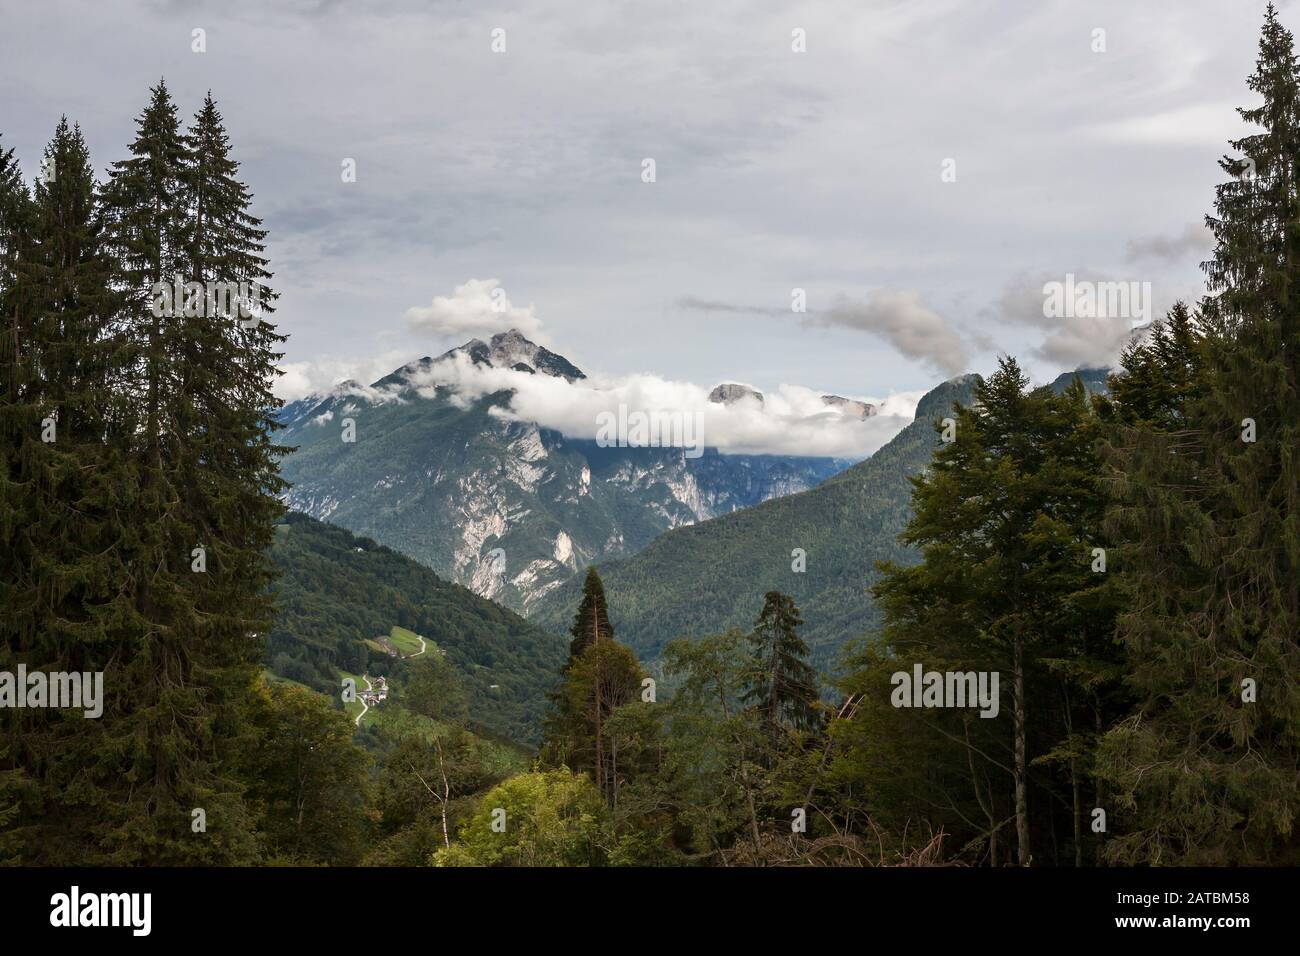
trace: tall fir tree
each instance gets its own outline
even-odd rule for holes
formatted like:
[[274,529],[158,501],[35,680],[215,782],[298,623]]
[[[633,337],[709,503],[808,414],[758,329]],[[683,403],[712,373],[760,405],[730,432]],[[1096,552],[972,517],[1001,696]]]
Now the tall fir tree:
[[[121,411],[116,446],[128,458],[129,486],[116,512],[127,520],[115,552],[126,556],[118,592],[128,597],[136,617],[117,639],[104,680],[111,690],[87,787],[105,794],[115,810],[101,821],[97,851],[112,863],[228,863],[249,861],[256,849],[230,750],[253,737],[246,714],[260,653],[254,621],[265,620],[265,575],[229,573],[224,542],[203,532],[212,522],[229,517],[232,536],[255,547],[267,534],[249,529],[266,514],[235,515],[241,503],[234,488],[249,479],[239,468],[248,434],[236,434],[213,409],[231,397],[230,387],[202,377],[205,362],[212,362],[220,379],[239,364],[194,298],[187,296],[167,308],[158,291],[187,278],[196,227],[188,188],[192,161],[168,90],[160,82],[139,119],[130,157],[113,165],[102,198],[106,245],[115,265],[113,284],[120,303],[112,320],[123,351],[113,382]],[[191,828],[192,812],[202,808],[208,827],[199,835]],[[215,468],[226,470],[219,491],[205,480]]]
[[550,762],[589,771],[599,792],[611,806],[616,799],[619,783],[617,741],[608,739],[606,725],[613,712],[631,700],[643,677],[634,653],[614,640],[603,585],[595,566],[588,568],[582,597],[571,631],[570,655],[558,686],[549,696],[551,706],[547,717],[543,755]]
[[573,639],[570,644],[570,661],[577,659],[587,647],[602,640],[613,640],[614,633],[609,617],[603,583],[596,569],[593,565],[588,568],[584,582],[583,595],[570,630]]
[[1132,685],[1140,699],[1137,711],[1108,735],[1103,756],[1126,828],[1110,844],[1111,858],[1119,862],[1226,864],[1300,862],[1300,610],[1300,387],[1297,375],[1300,328],[1300,89],[1292,38],[1269,5],[1249,86],[1262,102],[1239,113],[1258,130],[1230,144],[1237,155],[1220,162],[1229,179],[1216,189],[1215,214],[1206,218],[1217,245],[1205,268],[1209,293],[1200,306],[1203,340],[1198,347],[1199,380],[1173,422],[1157,427],[1130,427],[1115,440],[1116,500],[1110,522],[1132,549],[1124,570],[1135,603],[1121,619],[1121,633],[1133,662]]
[[764,605],[748,637],[751,656],[748,686],[741,700],[761,713],[761,724],[769,745],[775,751],[785,730],[805,731],[814,729],[819,725],[817,674],[807,662],[809,650],[797,631],[803,622],[792,598],[777,591],[765,593]]
[[206,629],[196,636],[217,655],[212,660],[226,680],[222,693],[236,708],[256,675],[263,649],[259,636],[270,630],[274,615],[270,586],[274,577],[268,553],[283,508],[278,497],[285,485],[278,472],[278,455],[287,450],[273,443],[279,425],[273,416],[280,403],[271,390],[284,338],[270,322],[274,302],[265,250],[266,231],[251,211],[252,195],[241,181],[221,115],[209,93],[184,139],[185,161],[181,177],[181,195],[186,214],[181,235],[184,277],[204,292],[197,322],[183,316],[179,325],[187,333],[178,341],[182,388],[178,411],[178,440],[182,449],[175,481],[193,548],[202,548],[205,570],[186,578]]
[[[126,454],[117,440],[120,406],[110,382],[122,359],[122,342],[111,330],[117,302],[95,205],[95,180],[83,137],[64,120],[57,127],[32,193],[27,237],[15,272],[17,365],[6,420],[15,425],[16,453],[8,462],[7,502],[20,521],[3,525],[4,551],[13,563],[4,568],[4,667],[22,662],[30,671],[103,673],[105,715],[121,700],[111,676],[120,644],[136,625],[133,604],[121,585],[126,576],[129,502],[133,483]],[[11,757],[28,771],[30,785],[7,839],[26,843],[32,863],[93,859],[93,835],[112,822],[119,807],[96,782],[117,776],[105,767],[101,749],[107,718],[86,719],[81,712],[50,708],[34,711],[6,711],[6,723],[14,738]]]

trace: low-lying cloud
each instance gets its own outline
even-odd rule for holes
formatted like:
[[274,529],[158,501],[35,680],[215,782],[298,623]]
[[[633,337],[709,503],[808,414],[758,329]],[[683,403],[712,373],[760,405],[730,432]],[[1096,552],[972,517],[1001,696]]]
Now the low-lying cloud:
[[619,407],[647,412],[700,415],[703,444],[727,453],[774,454],[860,458],[870,455],[913,419],[921,393],[896,394],[885,399],[862,398],[877,405],[881,413],[862,421],[823,404],[820,392],[802,386],[785,384],[764,393],[764,403],[741,402],[729,406],[708,401],[709,387],[644,374],[615,378],[595,376],[573,383],[551,376],[474,365],[461,353],[413,376],[411,382],[424,397],[434,397],[439,386],[455,389],[454,401],[465,403],[504,389],[514,391],[508,409],[500,414],[513,420],[532,421],[572,438],[595,439],[601,413],[618,414]]
[[853,396],[876,405],[880,413],[863,421],[824,404],[821,391],[788,383],[765,391],[763,404],[746,401],[727,406],[709,401],[707,387],[646,374],[617,377],[594,376],[572,383],[557,377],[475,364],[463,353],[456,353],[425,368],[409,366],[405,384],[380,388],[350,384],[337,390],[375,405],[393,401],[448,400],[465,407],[484,396],[508,390],[513,393],[507,406],[493,412],[509,420],[534,422],[575,439],[596,439],[602,412],[617,415],[620,407],[651,413],[698,415],[703,445],[726,453],[819,456],[859,459],[869,456],[912,420],[923,391],[898,393],[884,398]]
[[1214,236],[1203,223],[1191,223],[1175,236],[1152,236],[1136,238],[1129,241],[1126,248],[1126,260],[1130,262],[1149,260],[1172,262],[1188,259],[1198,262],[1209,256],[1214,247]]

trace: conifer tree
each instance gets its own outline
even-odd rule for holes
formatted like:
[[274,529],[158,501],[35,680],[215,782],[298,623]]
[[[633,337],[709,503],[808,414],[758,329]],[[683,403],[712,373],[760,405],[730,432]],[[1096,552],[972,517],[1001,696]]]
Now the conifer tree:
[[629,649],[614,641],[602,582],[596,568],[590,567],[585,578],[583,595],[571,631],[570,658],[565,666],[560,684],[550,695],[551,708],[547,718],[543,753],[552,764],[564,764],[575,770],[589,770],[600,794],[612,805],[618,790],[617,742],[607,740],[606,723],[613,712],[631,700],[642,679],[642,674],[635,656]]
[[205,643],[222,652],[221,663],[232,667],[230,693],[238,697],[261,656],[261,644],[254,636],[266,633],[272,624],[272,566],[267,553],[283,508],[277,495],[286,487],[278,472],[278,455],[287,450],[274,444],[273,433],[280,427],[272,415],[281,404],[271,391],[283,337],[270,325],[274,296],[267,284],[270,277],[264,252],[266,232],[250,210],[252,198],[239,175],[222,119],[209,93],[184,139],[185,161],[181,176],[181,196],[186,213],[181,237],[184,277],[204,290],[198,321],[182,317],[178,359],[182,399],[178,404],[179,469],[174,482],[182,494],[180,508],[194,548],[202,547],[206,571],[185,577],[205,623]]
[[[105,860],[118,863],[242,862],[256,850],[230,752],[253,734],[245,717],[260,657],[255,622],[265,619],[265,575],[242,574],[238,561],[226,562],[226,540],[203,534],[208,522],[229,518],[230,538],[255,547],[270,533],[253,529],[267,511],[235,514],[256,492],[241,498],[250,468],[241,469],[249,434],[236,435],[212,410],[231,395],[197,374],[209,359],[234,366],[234,349],[221,348],[193,298],[166,306],[158,291],[187,276],[192,228],[186,184],[190,160],[169,93],[160,82],[139,119],[130,158],[114,164],[102,198],[106,245],[114,260],[115,336],[123,351],[113,385],[121,412],[113,445],[128,461],[118,513],[127,525],[115,552],[125,557],[117,589],[130,603],[133,615],[116,635],[104,681],[113,688],[85,785],[113,808],[100,825],[98,848]],[[199,835],[190,827],[194,809],[204,810],[208,829]],[[225,469],[223,485],[204,481],[217,469]],[[261,556],[246,562],[258,568]]]
[[751,658],[748,686],[742,700],[762,713],[761,726],[774,752],[784,729],[813,730],[819,723],[816,671],[807,663],[808,649],[797,630],[803,623],[792,598],[776,591],[765,593],[764,605],[747,640],[750,646]]
[[612,640],[614,632],[609,620],[607,604],[602,581],[596,568],[593,566],[588,568],[583,587],[583,596],[570,631],[573,638],[570,644],[570,661],[575,660],[588,647],[601,640]]
[[1215,214],[1206,219],[1217,240],[1213,258],[1205,264],[1209,294],[1200,305],[1204,339],[1198,348],[1199,379],[1174,422],[1119,433],[1113,459],[1119,475],[1111,523],[1132,547],[1125,568],[1127,592],[1140,597],[1121,619],[1121,633],[1133,662],[1132,684],[1140,699],[1136,714],[1109,733],[1103,755],[1127,829],[1110,842],[1111,859],[1121,862],[1227,864],[1251,862],[1292,863],[1300,861],[1300,834],[1294,821],[1300,808],[1300,464],[1300,359],[1300,192],[1295,157],[1300,154],[1300,89],[1292,38],[1269,5],[1249,86],[1263,101],[1239,114],[1258,131],[1231,143],[1236,155],[1220,162],[1229,179],[1216,189]]
[[0,629],[5,669],[22,662],[30,671],[104,673],[105,717],[87,720],[80,712],[55,709],[4,711],[16,764],[31,769],[31,785],[7,839],[27,843],[30,862],[66,862],[89,859],[90,834],[110,825],[118,806],[96,784],[104,772],[100,742],[115,701],[112,665],[121,639],[132,630],[135,609],[122,584],[128,559],[130,477],[125,456],[114,440],[120,406],[111,389],[111,379],[121,360],[121,343],[110,329],[117,301],[96,215],[94,177],[82,134],[64,119],[54,133],[33,190],[10,291],[14,371],[4,415],[13,450],[6,467],[5,505],[10,519],[0,524],[6,561],[0,583],[6,611]]
[[[921,548],[921,563],[913,567],[882,566],[884,576],[873,592],[884,614],[883,645],[864,648],[853,657],[842,688],[861,702],[835,771],[843,781],[856,771],[885,803],[899,826],[911,818],[984,843],[988,861],[997,866],[1012,857],[1023,866],[1034,861],[1035,832],[1050,834],[1052,860],[1080,864],[1097,850],[1085,853],[1083,829],[1085,792],[1098,787],[1093,758],[1098,734],[1125,705],[1118,685],[1123,661],[1111,635],[1117,599],[1113,587],[1094,562],[1108,545],[1101,533],[1103,495],[1097,447],[1100,426],[1085,389],[1077,379],[1058,396],[1049,389],[1028,390],[1027,378],[1013,359],[1003,359],[996,374],[976,387],[976,404],[955,409],[955,440],[940,446],[930,471],[914,480],[913,515],[902,540]],[[908,677],[916,665],[932,672],[999,674],[997,714],[974,716],[970,703],[931,710],[897,709],[880,688],[899,672]],[[1056,838],[1061,822],[1074,834],[1071,848]]]

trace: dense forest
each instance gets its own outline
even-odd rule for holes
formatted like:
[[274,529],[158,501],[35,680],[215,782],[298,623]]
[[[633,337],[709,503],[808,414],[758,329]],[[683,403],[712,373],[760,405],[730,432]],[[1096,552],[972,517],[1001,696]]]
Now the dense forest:
[[[1207,223],[1216,241],[1201,302],[1177,305],[1129,345],[1102,395],[1081,382],[1035,389],[1012,356],[940,407],[926,405],[898,448],[919,457],[906,512],[881,513],[849,472],[825,484],[837,511],[818,520],[824,555],[871,547],[882,552],[873,582],[822,581],[819,610],[873,600],[875,622],[833,662],[813,651],[799,595],[776,589],[721,611],[718,628],[651,646],[617,633],[619,595],[590,567],[562,609],[568,644],[365,539],[283,511],[273,378],[280,347],[265,237],[212,97],[186,123],[162,82],[138,117],[129,153],[98,179],[79,127],[60,120],[32,183],[0,148],[0,670],[103,673],[102,715],[49,707],[0,708],[0,862],[24,864],[1043,866],[1300,864],[1300,294],[1300,77],[1291,37],[1269,8],[1250,85],[1260,102],[1240,115],[1255,131],[1232,143]],[[788,565],[809,494],[752,508],[734,527],[774,514],[775,532],[753,532],[754,561]],[[393,688],[368,725],[347,694],[349,680],[388,667]],[[756,573],[686,565],[691,590],[668,601],[711,601],[710,576]],[[427,653],[393,656],[382,636],[399,626]],[[216,284],[250,289],[238,303],[216,301]]]

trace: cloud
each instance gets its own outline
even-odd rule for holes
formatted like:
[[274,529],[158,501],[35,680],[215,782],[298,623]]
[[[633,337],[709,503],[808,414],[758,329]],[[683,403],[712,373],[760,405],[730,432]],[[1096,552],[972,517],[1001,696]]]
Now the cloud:
[[[1099,367],[1113,366],[1137,327],[1148,323],[1164,310],[1157,310],[1150,294],[1150,283],[1128,276],[1117,279],[1089,270],[1081,270],[1074,273],[1050,275],[1035,278],[1025,274],[1017,275],[1004,288],[996,301],[981,312],[986,319],[1041,329],[1047,333],[1032,353],[1059,368]],[[1092,308],[1076,308],[1077,297],[1060,310],[1048,307],[1049,291],[1059,285],[1063,296],[1067,290],[1100,289]],[[1125,309],[1111,310],[1104,290],[1117,283],[1123,283],[1130,294]]]
[[[911,290],[877,290],[862,302],[855,302],[841,295],[829,309],[808,312],[800,315],[800,323],[806,327],[841,328],[869,333],[884,339],[906,357],[918,360],[949,376],[957,375],[966,370],[968,358],[961,335],[941,316],[924,305],[918,292]],[[703,311],[781,316],[791,314],[788,308],[758,307],[688,296],[676,299],[677,307]]]
[[1110,367],[1115,365],[1121,352],[1135,331],[1130,320],[1109,318],[1083,317],[1064,320],[1061,327],[1047,336],[1035,350],[1035,354],[1063,369]]
[[789,308],[763,307],[725,302],[720,300],[703,299],[695,296],[681,296],[676,301],[677,307],[690,310],[731,313],[736,314],[784,315],[789,313]]
[[913,419],[922,392],[904,392],[881,398],[862,396],[858,399],[876,404],[881,413],[861,421],[823,404],[820,391],[788,383],[764,391],[764,404],[744,402],[728,406],[708,401],[708,387],[647,374],[618,377],[597,376],[571,383],[561,378],[473,364],[464,354],[458,354],[411,375],[411,384],[423,398],[447,397],[445,389],[455,390],[449,399],[464,406],[484,396],[506,390],[514,391],[508,407],[495,412],[509,420],[532,421],[572,438],[595,439],[602,412],[618,416],[620,405],[628,410],[696,417],[702,444],[730,454],[777,454],[863,458],[873,453]]
[[491,334],[513,328],[534,339],[541,339],[541,323],[532,304],[525,307],[513,306],[497,279],[471,279],[455,288],[452,296],[435,296],[429,306],[408,308],[404,314],[408,325],[414,331],[452,336]]
[[1222,102],[1215,104],[1199,103],[1092,125],[1085,130],[1085,134],[1104,142],[1162,146],[1219,146],[1241,135],[1242,127],[1235,102]]
[[1214,236],[1202,223],[1191,223],[1180,233],[1174,236],[1150,236],[1130,240],[1127,245],[1125,259],[1129,262],[1152,259],[1172,262],[1185,257],[1194,257],[1199,261],[1203,256],[1207,256],[1214,248]]
[[365,384],[382,378],[407,359],[407,354],[393,349],[373,357],[342,359],[325,355],[314,360],[282,363],[279,367],[280,374],[272,390],[283,401],[290,402],[315,394],[326,393],[342,382],[364,383],[356,387],[363,390]]
[[[805,382],[861,382],[862,389],[918,388],[934,376],[887,348],[810,347],[805,329],[788,320],[754,323],[741,334],[691,338],[699,313],[665,313],[664,302],[681,289],[782,310],[790,285],[856,291],[866,274],[877,288],[916,289],[961,332],[968,352],[1029,351],[1043,335],[1028,326],[999,329],[995,350],[959,325],[997,295],[1008,269],[1084,260],[1154,227],[1133,225],[1145,216],[1176,226],[1210,208],[1226,139],[1253,131],[1231,108],[1257,99],[1245,86],[1259,32],[1261,4],[1198,0],[1162,4],[1093,0],[1083,22],[1064,4],[888,3],[760,4],[738,25],[733,4],[683,4],[629,18],[626,5],[547,4],[552,16],[526,16],[520,3],[488,1],[468,13],[429,14],[429,0],[291,0],[278,4],[185,0],[5,4],[0,96],[5,138],[31,175],[60,113],[83,122],[98,170],[124,157],[149,86],[165,73],[186,121],[212,87],[265,229],[290,361],[370,354],[381,316],[401,326],[408,357],[423,354],[401,315],[470,276],[502,278],[516,303],[537,302],[552,336],[581,344],[583,364],[703,381],[723,362],[739,375],[782,361],[784,378]],[[209,52],[196,57],[188,43],[200,9]],[[508,27],[509,54],[491,54],[487,29]],[[960,182],[940,184],[938,161],[958,158]],[[1110,51],[1091,53],[1088,32],[1104,23]],[[790,52],[790,29],[808,29],[808,54]],[[640,161],[656,156],[658,184],[640,183]],[[1002,103],[1015,123],[989,123],[986,106]],[[357,182],[340,182],[342,158],[357,159]],[[1152,149],[1149,142],[1186,140],[1198,145]]]
[[968,357],[961,337],[944,318],[924,305],[918,292],[911,290],[878,290],[862,303],[842,298],[826,311],[809,315],[808,324],[825,327],[838,327],[865,331],[883,338],[906,357],[921,361],[950,376],[966,371]]

